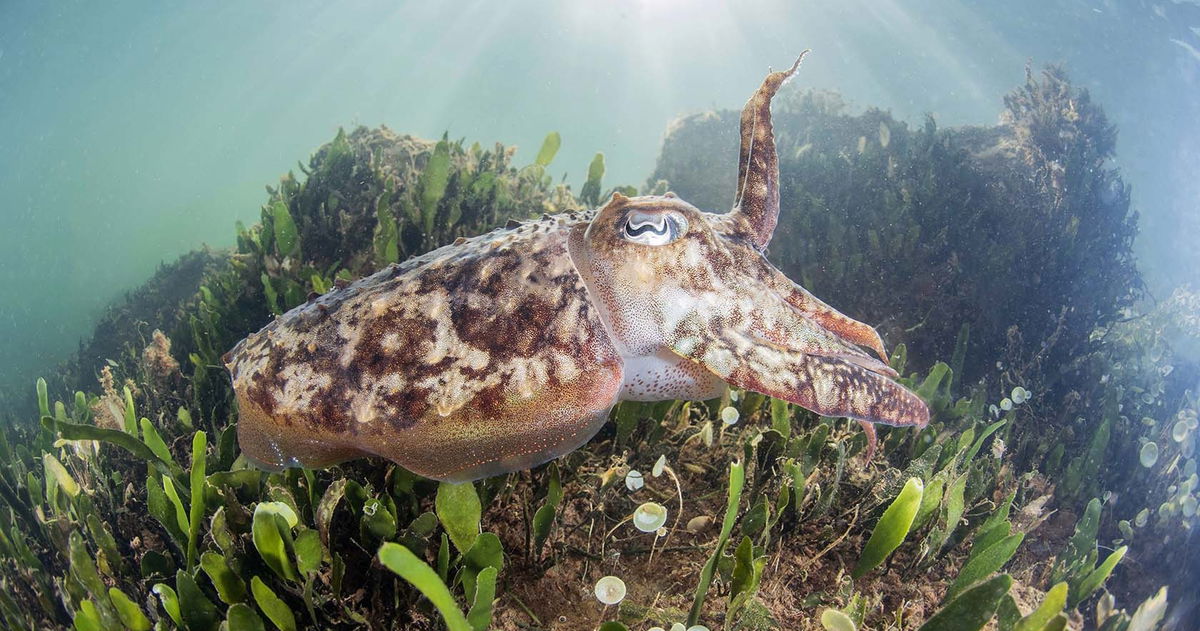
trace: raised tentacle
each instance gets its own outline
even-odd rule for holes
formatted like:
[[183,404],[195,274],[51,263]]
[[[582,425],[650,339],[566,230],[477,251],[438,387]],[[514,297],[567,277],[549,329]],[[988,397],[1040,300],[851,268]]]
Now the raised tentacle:
[[778,164],[771,119],[770,105],[772,99],[782,84],[793,75],[809,51],[805,50],[788,70],[770,73],[744,107],[740,121],[740,149],[738,187],[733,212],[744,224],[741,228],[758,250],[766,249],[776,225],[780,206]]

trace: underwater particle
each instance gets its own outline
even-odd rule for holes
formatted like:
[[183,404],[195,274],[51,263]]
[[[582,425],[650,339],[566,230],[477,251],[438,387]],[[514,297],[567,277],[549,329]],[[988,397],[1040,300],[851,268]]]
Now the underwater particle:
[[686,631],[685,625],[681,623],[674,623],[669,631]]
[[594,591],[597,599],[602,603],[606,605],[614,605],[619,603],[625,598],[627,590],[625,584],[622,579],[610,575],[602,578],[597,581]]
[[739,411],[735,408],[731,406],[727,406],[721,410],[720,416],[722,421],[727,425],[732,425],[736,424],[740,417]]
[[692,625],[694,626],[688,627],[687,631],[710,631],[709,628],[703,625]]
[[1159,456],[1159,449],[1157,444],[1152,441],[1147,441],[1141,448],[1139,454],[1139,460],[1141,465],[1146,468],[1152,468],[1156,463]]
[[994,458],[998,460],[1002,458],[1005,452],[1006,447],[1005,442],[1000,438],[998,437],[993,440],[991,451]]
[[1003,411],[1008,411],[1012,410],[1013,406],[1012,400],[1006,397],[1007,398],[1002,399],[999,406]]
[[652,502],[647,502],[640,505],[635,511],[633,515],[633,522],[636,528],[641,531],[647,533],[655,532],[665,524],[667,517],[667,509],[662,505]]
[[657,626],[655,626],[650,628],[646,631],[667,631],[661,627]]
[[625,475],[625,485],[629,491],[637,491],[644,487],[644,478],[640,471],[632,469]]
[[1148,522],[1149,514],[1149,508],[1144,508],[1135,516],[1134,525],[1140,528],[1145,527]]
[[730,400],[733,402],[738,402],[742,398],[739,390],[734,389],[729,391]]
[[1184,496],[1180,502],[1181,511],[1184,517],[1193,517],[1197,512],[1197,500],[1195,496],[1189,493],[1188,495]]
[[663,473],[664,469],[666,465],[666,459],[665,454],[660,456],[653,466],[652,471],[652,475],[655,477],[660,477]]
[[1173,440],[1177,443],[1181,443],[1186,439],[1188,431],[1187,423],[1183,420],[1179,420],[1173,425],[1171,435]]
[[881,147],[885,148],[889,146],[891,137],[890,129],[886,123],[880,120],[879,127],[879,142]]

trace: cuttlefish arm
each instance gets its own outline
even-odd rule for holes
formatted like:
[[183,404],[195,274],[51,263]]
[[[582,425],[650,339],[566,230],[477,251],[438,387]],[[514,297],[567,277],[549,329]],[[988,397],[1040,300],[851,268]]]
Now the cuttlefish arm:
[[779,176],[770,108],[771,101],[782,85],[794,74],[809,51],[805,49],[788,70],[770,73],[744,107],[740,119],[740,137],[738,188],[733,211],[727,216],[742,223],[739,230],[749,235],[756,248],[761,251],[768,245],[778,220],[780,197],[778,182]]
[[842,339],[850,343],[871,349],[885,364],[889,362],[881,337],[873,327],[846,316],[816,297],[803,287],[793,282],[773,267],[765,265],[761,276],[767,284],[793,308],[826,330],[834,333]]
[[[772,291],[738,293],[720,277],[711,279],[715,286],[709,296],[701,295],[670,332],[666,341],[673,352],[699,363],[730,384],[791,402],[825,416],[858,419],[868,435],[868,460],[874,453],[876,440],[873,422],[899,426],[925,426],[930,418],[927,406],[920,398],[893,380],[897,373],[886,364],[858,347],[871,327],[852,320],[829,308],[805,311],[791,304],[796,294],[781,295]],[[813,307],[812,301],[801,306]],[[739,282],[735,276],[728,281]]]

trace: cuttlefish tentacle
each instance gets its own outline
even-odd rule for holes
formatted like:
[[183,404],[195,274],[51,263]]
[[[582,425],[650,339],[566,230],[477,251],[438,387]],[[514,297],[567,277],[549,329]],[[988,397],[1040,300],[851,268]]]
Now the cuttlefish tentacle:
[[825,323],[797,309],[777,295],[769,292],[762,294],[761,302],[769,303],[759,307],[750,315],[748,332],[755,339],[770,343],[782,348],[838,360],[853,364],[875,373],[896,377],[897,373],[890,366],[855,346],[857,340],[849,339],[828,328]]
[[816,297],[807,290],[789,279],[767,262],[760,266],[760,281],[766,283],[790,305],[828,331],[851,343],[871,349],[886,364],[889,360],[881,338],[877,331],[871,326],[848,317]]
[[876,439],[872,422],[900,426],[925,426],[929,419],[929,410],[920,398],[882,373],[841,357],[810,353],[795,349],[757,343],[735,330],[725,330],[716,335],[710,330],[704,331],[698,318],[682,323],[671,337],[673,351],[698,362],[730,384],[794,403],[824,416],[847,417],[860,421],[868,437],[867,460],[874,455]]
[[780,204],[778,164],[770,112],[771,101],[781,86],[794,74],[809,51],[805,49],[789,69],[769,74],[743,109],[740,121],[740,147],[737,197],[731,217],[744,223],[739,227],[759,250],[765,249],[771,238],[778,219]]
[[[775,294],[791,308],[775,308],[769,326],[756,326],[753,332],[760,338],[793,350],[840,360],[857,366],[871,372],[891,377],[900,376],[887,363],[887,356],[880,337],[873,327],[847,317],[818,299],[802,287],[792,282],[767,263],[760,266]],[[873,422],[889,422],[869,419],[858,419],[867,439],[865,459],[871,461],[876,451],[878,439]],[[924,426],[928,420],[928,412],[922,402],[914,415],[910,414],[899,418],[900,422],[891,424]],[[878,354],[879,360],[867,355],[851,345],[865,346]],[[797,346],[797,340],[804,340],[804,346]]]

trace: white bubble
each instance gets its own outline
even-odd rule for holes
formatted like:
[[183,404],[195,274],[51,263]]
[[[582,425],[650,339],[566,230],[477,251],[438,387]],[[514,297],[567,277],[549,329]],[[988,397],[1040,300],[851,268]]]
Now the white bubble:
[[622,601],[626,595],[627,590],[625,584],[620,578],[613,576],[605,576],[597,581],[594,591],[597,599],[602,603],[606,605],[615,605]]
[[625,475],[625,485],[629,491],[637,491],[644,487],[644,479],[642,473],[636,470],[632,469]]
[[1013,409],[1013,404],[1012,400],[1006,397],[1006,398],[1002,399],[999,405],[1000,408],[1005,411],[1009,411]]
[[667,517],[667,509],[662,505],[652,502],[647,502],[639,506],[635,511],[633,517],[633,522],[636,528],[641,531],[646,533],[655,532],[665,524]]
[[721,410],[720,416],[723,422],[727,425],[733,425],[740,419],[740,413],[735,407],[727,406]]

